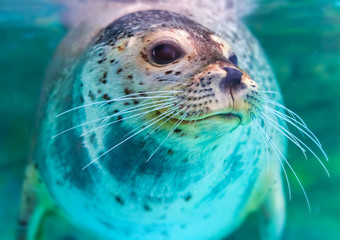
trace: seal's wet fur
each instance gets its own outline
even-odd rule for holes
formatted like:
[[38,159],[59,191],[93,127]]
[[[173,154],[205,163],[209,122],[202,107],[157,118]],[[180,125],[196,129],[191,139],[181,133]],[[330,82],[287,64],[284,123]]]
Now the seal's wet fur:
[[[48,202],[56,203],[58,210],[51,204],[45,204],[49,211],[58,212],[70,222],[97,234],[98,239],[219,239],[228,235],[236,229],[250,212],[263,209],[267,214],[264,235],[271,239],[279,237],[283,222],[283,205],[279,163],[273,163],[267,173],[267,155],[263,141],[256,127],[250,120],[228,131],[222,131],[228,126],[218,121],[213,124],[198,123],[198,126],[178,126],[164,144],[160,145],[169,132],[165,125],[148,138],[149,130],[138,135],[113,151],[103,154],[133,129],[141,126],[148,118],[135,121],[131,119],[125,120],[119,113],[136,103],[137,99],[126,101],[113,101],[100,107],[82,108],[56,120],[57,114],[70,108],[103,100],[109,101],[120,96],[158,90],[159,85],[168,90],[184,91],[187,97],[195,91],[196,100],[190,100],[194,105],[200,95],[206,95],[202,89],[209,89],[205,86],[210,84],[215,91],[227,88],[220,85],[226,75],[223,69],[213,69],[218,77],[209,80],[207,68],[212,64],[223,62],[231,66],[219,43],[210,37],[214,33],[182,15],[160,10],[133,13],[117,20],[98,33],[75,63],[54,82],[50,88],[34,160],[36,168],[30,168],[29,174],[38,172],[42,179],[38,184],[46,185],[46,191],[50,196]],[[148,61],[145,49],[129,52],[130,40],[141,37],[140,33],[149,32],[156,28],[172,29],[185,32],[197,45],[201,59],[185,59],[186,64],[160,73],[161,78],[154,77],[156,69],[142,67]],[[251,75],[256,82],[251,82],[245,73],[249,86],[236,91],[247,107],[245,112],[256,114],[260,105],[259,85],[262,90],[278,90],[275,81],[263,55],[256,42],[240,23],[232,23],[226,31],[225,38],[239,58],[240,67]],[[84,125],[74,131],[58,136],[51,141],[51,137],[72,126],[108,115],[114,113],[118,124],[90,133],[79,139],[79,135],[92,130],[93,126]],[[285,142],[269,128],[267,132],[283,150]],[[202,116],[218,105],[215,96],[207,96],[209,108]],[[150,161],[145,161],[157,146],[162,147]],[[138,56],[140,63],[133,65],[127,59]],[[99,155],[100,159],[82,170],[80,170]],[[38,204],[44,205],[44,201],[37,193]],[[204,79],[198,77],[200,71],[205,73]],[[173,82],[160,81],[165,78]],[[250,93],[243,96],[245,89]],[[181,97],[176,93],[172,97]],[[271,151],[269,157],[274,157]],[[145,70],[145,75],[140,73]]]

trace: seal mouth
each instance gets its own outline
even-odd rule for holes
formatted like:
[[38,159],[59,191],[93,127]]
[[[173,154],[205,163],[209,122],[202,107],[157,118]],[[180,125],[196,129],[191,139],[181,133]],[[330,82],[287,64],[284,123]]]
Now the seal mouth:
[[[219,113],[211,114],[207,116],[201,116],[200,118],[194,119],[186,119],[182,120],[181,124],[187,125],[189,124],[193,124],[193,122],[198,123],[207,123],[209,122],[213,124],[213,123],[217,121],[221,122],[221,121],[229,123],[231,122],[235,122],[239,124],[237,124],[238,126],[241,122],[242,118],[243,117],[238,114],[233,113],[229,112],[230,113]],[[178,121],[178,119],[175,120]]]
[[203,118],[198,120],[199,121],[210,119],[214,119],[227,120],[227,121],[232,120],[236,118],[238,118],[241,122],[241,116],[238,115],[233,113],[217,113],[219,114],[214,114]]

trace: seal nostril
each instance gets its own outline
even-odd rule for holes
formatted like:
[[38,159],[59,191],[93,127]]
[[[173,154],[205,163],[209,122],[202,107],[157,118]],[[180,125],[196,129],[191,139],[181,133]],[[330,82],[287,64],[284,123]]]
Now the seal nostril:
[[223,91],[235,85],[238,85],[241,81],[241,80],[243,73],[239,70],[234,68],[228,67],[224,67],[226,68],[222,68],[227,72],[227,76],[221,80],[220,85],[221,90]]
[[227,71],[226,81],[231,82],[232,85],[239,84],[241,80],[241,78],[243,74],[240,70],[234,68],[226,67],[224,68],[222,68],[226,71]]

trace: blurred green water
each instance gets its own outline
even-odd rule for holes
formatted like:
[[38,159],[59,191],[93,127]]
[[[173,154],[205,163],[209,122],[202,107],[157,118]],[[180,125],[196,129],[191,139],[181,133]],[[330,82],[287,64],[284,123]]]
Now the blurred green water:
[[[287,202],[287,225],[284,239],[323,239],[332,240],[340,239],[340,152],[340,105],[339,101],[340,89],[340,1],[328,0],[312,0],[292,1],[261,1],[260,6],[255,13],[245,19],[246,23],[258,38],[268,55],[281,86],[285,99],[286,106],[300,115],[319,138],[331,161],[326,165],[331,174],[330,180],[311,154],[307,161],[298,149],[292,145],[289,146],[288,159],[296,171],[306,190],[312,206],[310,215],[302,192],[293,174],[288,173],[293,194],[292,200]],[[44,72],[53,54],[54,49],[67,31],[58,23],[55,6],[37,1],[16,5],[10,0],[0,0],[0,117],[0,201],[1,205],[0,214],[0,224],[0,240],[14,225],[19,198],[20,183],[30,146],[30,137],[34,129],[34,118]],[[292,129],[295,134],[300,134]]]

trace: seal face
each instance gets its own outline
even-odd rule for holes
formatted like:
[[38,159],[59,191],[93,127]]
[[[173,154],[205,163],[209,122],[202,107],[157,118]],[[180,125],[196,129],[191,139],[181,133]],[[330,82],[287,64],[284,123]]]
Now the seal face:
[[[229,126],[231,130],[239,125],[249,123],[251,115],[256,116],[260,106],[260,93],[257,84],[243,71],[237,67],[237,58],[228,43],[206,28],[181,15],[176,16],[177,21],[182,24],[174,25],[173,20],[174,15],[164,11],[149,11],[135,13],[125,16],[108,26],[96,41],[90,52],[90,56],[101,55],[97,62],[101,69],[106,68],[105,77],[111,79],[124,77],[130,86],[125,93],[157,91],[173,91],[173,97],[181,99],[179,108],[174,111],[174,119],[178,119],[184,115],[183,122],[193,120],[200,121],[205,119],[230,121],[230,124],[222,124],[223,129]],[[104,92],[99,87],[90,86],[90,90],[96,92],[101,91],[101,95],[95,98],[110,98],[115,97],[106,86]],[[116,68],[109,65],[112,60],[116,61]],[[89,62],[89,68],[95,64]],[[177,106],[178,102],[173,105]]]
[[[182,15],[167,11],[151,10],[132,13],[118,19],[99,32],[71,70],[60,80],[55,82],[50,93],[41,135],[38,141],[42,143],[36,158],[42,170],[41,174],[53,198],[71,220],[95,232],[102,237],[113,236],[118,239],[179,239],[194,239],[221,238],[233,231],[243,220],[249,211],[260,204],[255,196],[261,196],[269,190],[265,182],[266,162],[261,160],[267,155],[259,146],[263,140],[258,137],[258,130],[252,120],[256,118],[262,110],[262,93],[258,84],[245,71],[238,67],[238,58],[229,43],[208,29]],[[55,112],[63,113],[55,119]],[[279,175],[277,168],[273,166],[273,171]]]

